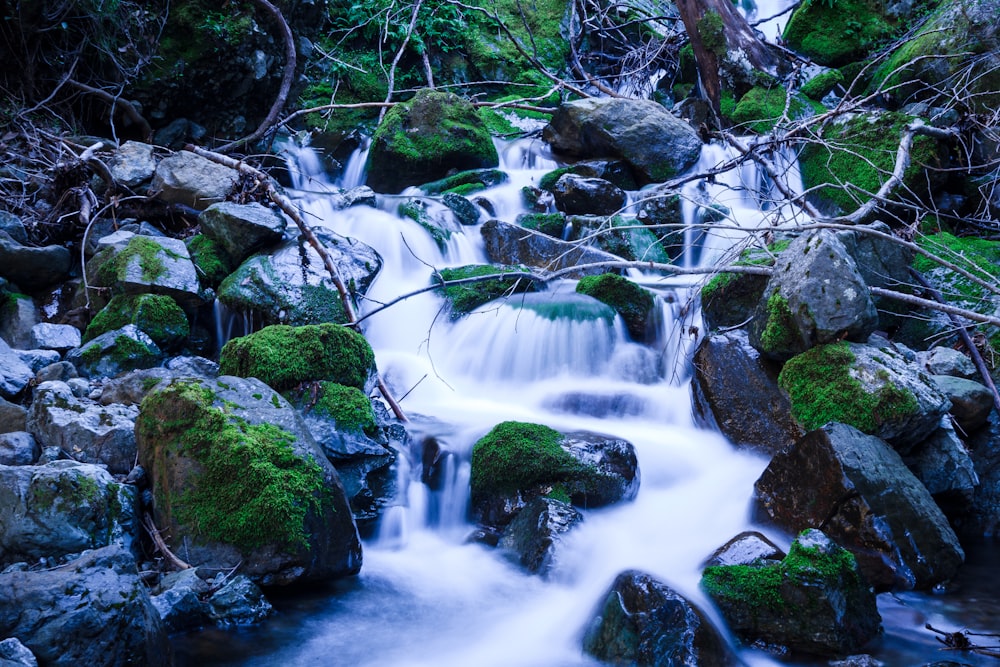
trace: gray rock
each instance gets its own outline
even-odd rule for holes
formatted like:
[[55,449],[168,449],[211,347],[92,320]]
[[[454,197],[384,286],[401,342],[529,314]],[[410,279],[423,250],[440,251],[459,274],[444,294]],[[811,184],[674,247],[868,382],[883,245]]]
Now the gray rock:
[[19,217],[7,211],[2,211],[0,214],[0,232],[6,233],[11,239],[20,244],[27,244],[29,241],[27,233],[21,220]]
[[[871,287],[893,288],[898,285],[910,282],[909,268],[913,258],[913,252],[894,240],[883,238],[860,231],[840,231],[835,234],[853,259],[858,270],[867,285]],[[861,229],[869,229],[886,234],[892,234],[890,227],[882,222],[875,222],[870,225],[861,226]]]
[[342,194],[344,199],[345,207],[360,206],[368,206],[374,208],[377,206],[377,201],[376,194],[373,189],[367,186],[358,186],[345,191]]
[[38,663],[33,653],[16,638],[8,638],[0,642],[0,666],[5,667],[37,667]]
[[939,427],[929,437],[917,445],[904,459],[905,463],[931,494],[944,509],[954,504],[956,513],[965,510],[972,499],[979,484],[979,479],[973,462],[966,447],[958,437],[948,417],[943,417]]
[[0,433],[16,432],[25,430],[27,411],[24,407],[0,398]]
[[557,563],[559,546],[562,540],[562,536],[583,520],[583,515],[569,504],[552,498],[538,497],[529,502],[505,528],[500,538],[498,547],[509,554],[513,560],[531,572],[545,576],[554,569]]
[[964,559],[964,554],[949,523],[926,489],[907,468],[898,454],[883,441],[842,424],[831,423],[806,435],[788,450],[778,453],[755,484],[756,494],[767,514],[779,525],[793,532],[821,524],[829,536],[853,552],[867,580],[879,590],[894,588],[927,588],[953,577]]
[[136,452],[134,425],[139,410],[134,406],[114,405],[103,406],[93,401],[76,397],[67,384],[59,382],[46,382],[36,388],[34,400],[28,414],[27,429],[43,447],[58,447],[71,458],[78,461],[106,465],[113,474],[127,474],[134,464]]
[[89,341],[80,348],[70,351],[66,356],[66,360],[73,364],[81,374],[87,377],[113,377],[123,372],[140,368],[149,368],[158,364],[163,355],[151,338],[132,323],[124,327],[107,332]]
[[217,363],[203,357],[189,356],[171,357],[164,366],[179,376],[193,376],[209,378],[217,377],[219,373],[219,367]]
[[550,122],[543,131],[543,138],[557,151],[574,157],[591,158],[619,157],[630,165],[637,178],[643,182],[662,182],[690,168],[697,161],[702,143],[694,129],[687,123],[675,117],[660,105],[652,101],[615,98],[590,98],[562,104],[553,115]]
[[210,607],[202,598],[208,596],[209,585],[198,577],[195,567],[167,574],[160,583],[158,594],[151,596],[151,601],[163,622],[168,632],[177,632],[195,629],[203,625],[210,620]]
[[0,568],[21,561],[33,563],[43,558],[60,560],[70,555],[114,544],[130,549],[138,530],[134,501],[134,488],[118,484],[107,471],[98,466],[63,460],[37,466],[0,466]]
[[105,382],[101,388],[99,402],[104,405],[111,405],[116,404],[138,406],[146,395],[154,389],[160,388],[174,378],[183,375],[165,368],[152,368],[135,370]]
[[156,162],[153,154],[154,146],[148,144],[132,141],[127,141],[116,150],[108,162],[108,167],[115,181],[124,185],[129,188],[134,188],[151,179],[156,168]]
[[820,229],[797,238],[778,256],[772,276],[755,311],[750,327],[750,343],[770,358],[785,360],[814,346],[846,338],[853,341],[865,341],[874,330],[878,322],[878,316],[868,288],[854,260],[834,233]]
[[0,232],[0,276],[18,284],[30,285],[37,287],[54,284],[67,278],[71,265],[71,255],[67,248],[57,245],[38,247],[23,245],[14,240],[4,232]]
[[28,296],[21,294],[4,294],[0,291],[0,334],[0,338],[15,348],[22,349],[31,347],[31,329],[38,321],[38,315],[33,300]]
[[986,422],[993,409],[993,395],[989,388],[979,382],[949,375],[931,375],[932,381],[939,390],[948,397],[951,402],[950,414],[954,417],[957,426],[965,433],[969,433],[983,426]]
[[32,347],[40,349],[64,352],[80,345],[81,339],[81,332],[73,326],[47,323],[39,323],[34,326],[31,331]]
[[616,213],[626,204],[627,197],[624,191],[606,180],[595,178],[588,178],[568,173],[562,175],[551,188],[558,209],[570,215],[580,214],[609,215]]
[[209,207],[200,214],[199,220],[204,234],[221,245],[235,263],[240,263],[254,252],[280,242],[288,223],[281,213],[265,207],[258,203],[240,204],[232,202],[220,202]]
[[946,375],[968,379],[975,379],[979,374],[970,358],[961,352],[952,348],[937,346],[925,352],[918,353],[918,359],[924,368],[932,375]]
[[713,553],[704,564],[704,567],[726,565],[751,565],[760,561],[781,561],[787,554],[760,532],[752,531],[745,531],[732,539]]
[[34,372],[58,362],[61,357],[60,353],[54,350],[36,349],[31,349],[27,350],[17,350],[15,351],[19,358]]
[[208,599],[209,613],[211,618],[219,625],[225,627],[254,624],[264,619],[272,612],[273,608],[260,589],[255,583],[245,576],[237,575],[229,580]]
[[180,151],[160,161],[156,168],[150,189],[158,193],[158,197],[163,201],[182,204],[203,211],[212,204],[223,201],[229,193],[233,191],[239,179],[237,170],[218,164],[187,151]]
[[36,440],[31,434],[24,431],[13,431],[15,432],[0,433],[0,465],[11,466],[23,466],[33,464],[41,454],[41,450]]
[[34,376],[32,369],[22,361],[18,354],[4,341],[0,338],[0,398],[13,398],[22,392]]
[[442,203],[452,211],[460,224],[469,226],[478,224],[480,216],[479,209],[468,199],[458,194],[449,192],[442,195]]
[[196,270],[184,242],[178,239],[140,235],[134,235],[124,246],[117,244],[107,247],[87,265],[88,278],[92,286],[110,287],[131,294],[153,293],[168,295],[183,306],[200,306],[203,302]]
[[51,570],[35,571],[10,571],[0,574],[0,636],[15,636],[37,656],[39,663],[51,667],[116,667],[124,665],[145,665],[149,667],[166,667],[170,662],[170,651],[162,624],[138,575],[134,558],[122,546],[109,546],[89,552],[76,560]]
[[584,652],[607,664],[647,666],[696,665],[703,667],[727,667],[741,664],[704,613],[689,601],[665,584],[649,575],[635,570],[629,570],[619,574],[599,604],[595,617],[589,624],[583,640]]
[[[620,257],[603,251],[573,243],[561,241],[545,234],[492,218],[482,225],[481,232],[489,260],[493,263],[509,265],[522,265],[550,270],[557,270],[594,262],[621,261]],[[586,271],[578,271],[567,277],[579,278],[585,275],[592,275],[603,272],[603,267]]]
[[78,372],[73,364],[67,361],[60,361],[41,368],[36,372],[35,379],[36,385],[49,381],[57,381],[66,382],[79,376]]
[[[777,385],[777,368],[750,345],[745,331],[735,330],[706,337],[699,345],[693,360],[694,374],[691,387],[695,416],[702,424],[715,426],[735,445],[773,454],[789,446],[805,433],[791,414],[791,406],[787,396]],[[747,400],[748,395],[754,397],[752,401]]]

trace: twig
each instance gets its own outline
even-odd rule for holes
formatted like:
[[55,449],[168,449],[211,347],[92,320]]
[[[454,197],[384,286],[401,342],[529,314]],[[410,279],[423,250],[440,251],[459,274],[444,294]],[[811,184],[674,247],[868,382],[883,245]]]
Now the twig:
[[179,558],[169,549],[155,525],[153,519],[149,513],[144,513],[144,526],[153,540],[156,547],[172,566],[179,570],[191,569],[192,566]]

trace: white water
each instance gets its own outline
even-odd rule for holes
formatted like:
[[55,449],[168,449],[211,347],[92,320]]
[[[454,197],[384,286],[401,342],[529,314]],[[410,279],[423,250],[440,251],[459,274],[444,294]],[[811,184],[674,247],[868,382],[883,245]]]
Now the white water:
[[[522,306],[522,296],[491,304],[457,323],[449,320],[438,295],[427,293],[405,300],[367,320],[365,334],[375,349],[378,365],[408,414],[414,439],[431,434],[455,455],[445,489],[433,493],[419,482],[419,469],[403,458],[399,473],[405,491],[384,516],[377,537],[366,543],[361,575],[297,607],[293,606],[265,626],[222,638],[223,653],[236,646],[240,657],[200,655],[197,664],[395,667],[565,667],[597,664],[581,653],[581,636],[606,588],[620,571],[635,567],[657,576],[713,615],[698,585],[702,561],[715,549],[742,531],[755,528],[749,516],[753,484],[767,463],[763,458],[738,452],[718,434],[696,428],[691,416],[687,360],[696,341],[688,329],[699,324],[692,308],[681,318],[691,288],[682,281],[655,276],[636,276],[674,301],[664,301],[660,340],[646,347],[630,341],[621,322],[549,320]],[[549,580],[527,575],[498,552],[465,540],[474,527],[466,521],[469,452],[474,441],[505,419],[544,423],[561,430],[591,430],[625,438],[636,446],[642,484],[636,501],[585,514],[585,521],[566,536]],[[363,207],[336,212],[324,197],[304,196],[300,201],[314,220],[374,246],[384,258],[384,269],[371,290],[365,310],[429,284],[432,269],[487,261],[477,227],[455,234],[443,253],[418,224],[388,213],[399,200],[385,197],[379,210]],[[698,240],[701,249],[684,257],[688,265],[716,262],[770,213],[759,210],[761,179],[751,166],[707,186],[689,185],[683,194],[691,201],[723,204],[732,211],[726,224]],[[484,193],[500,217],[510,221],[520,210],[518,190],[555,165],[521,143],[502,151],[512,182]],[[706,147],[698,168],[709,167],[730,157],[721,147]],[[747,665],[779,665],[760,652],[740,651]],[[574,286],[571,282],[528,299],[556,299]],[[786,547],[789,537],[765,528],[768,535]]]

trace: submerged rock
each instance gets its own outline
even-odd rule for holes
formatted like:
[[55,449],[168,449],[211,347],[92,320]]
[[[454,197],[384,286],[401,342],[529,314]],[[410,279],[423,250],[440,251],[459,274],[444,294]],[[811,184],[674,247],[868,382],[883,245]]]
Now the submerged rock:
[[588,627],[583,640],[583,651],[607,664],[653,667],[672,665],[697,665],[701,667],[727,667],[741,664],[703,612],[669,586],[647,574],[634,570],[628,570],[619,574],[598,607],[597,614]]
[[[516,265],[520,264],[552,271],[596,262],[621,261],[620,257],[592,248],[559,240],[548,235],[495,219],[491,219],[482,225],[481,231],[485,244],[486,252],[491,262],[509,265]],[[568,277],[580,277],[604,272],[603,267],[573,272]]]
[[545,575],[555,567],[557,561],[559,546],[562,536],[583,520],[582,514],[569,504],[552,498],[538,497],[527,504],[504,530],[499,540],[498,547],[511,555],[513,559],[530,572]]

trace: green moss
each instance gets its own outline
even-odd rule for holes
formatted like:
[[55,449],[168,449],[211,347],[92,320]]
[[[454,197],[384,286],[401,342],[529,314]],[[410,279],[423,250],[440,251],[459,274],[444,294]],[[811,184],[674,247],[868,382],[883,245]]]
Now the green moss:
[[98,312],[85,331],[83,340],[88,341],[106,332],[132,324],[139,328],[161,347],[168,348],[187,338],[190,330],[186,315],[173,299],[164,295],[140,294],[114,296],[105,308]]
[[545,173],[539,180],[538,187],[543,190],[552,191],[555,184],[561,176],[567,173],[574,173],[571,167],[562,167]]
[[784,114],[787,102],[789,119],[795,119],[804,115],[808,110],[806,105],[799,99],[794,96],[788,102],[788,93],[782,86],[754,87],[742,96],[729,116],[734,123],[745,126],[761,135],[771,131]]
[[720,96],[720,112],[723,117],[731,119],[733,113],[736,107],[736,99],[734,93],[727,88],[721,91]]
[[727,50],[727,42],[725,34],[723,20],[720,14],[714,10],[708,10],[697,23],[697,32],[706,50],[711,52],[720,57],[725,55]]
[[522,422],[508,421],[497,425],[474,445],[472,453],[471,472],[472,495],[514,493],[540,484],[566,482],[580,475],[582,464],[560,446],[564,436],[547,426]]
[[[918,237],[915,242],[925,250],[957,265],[987,282],[997,283],[997,270],[1000,265],[1000,243],[975,237],[958,237],[946,232]],[[937,281],[945,283],[947,287],[948,297],[958,297],[973,301],[986,296],[984,288],[944,268],[926,256],[917,253],[913,262],[913,268],[922,273],[934,275]]]
[[177,520],[206,538],[232,544],[247,551],[273,542],[289,552],[307,547],[306,521],[308,515],[319,511],[329,495],[321,468],[314,460],[296,455],[292,446],[294,439],[291,434],[271,424],[250,425],[227,416],[222,410],[213,406],[214,394],[209,388],[197,382],[180,382],[151,394],[143,401],[137,426],[141,440],[156,443],[163,456],[185,455],[197,462],[201,469],[179,495],[158,506],[159,511],[172,512]]
[[875,434],[882,423],[918,411],[916,397],[907,389],[895,386],[885,378],[881,387],[873,392],[866,391],[858,379],[851,374],[851,367],[856,359],[845,341],[813,348],[788,360],[778,377],[779,386],[789,394],[794,418],[808,431],[830,422],[838,422],[850,425],[866,433]]
[[557,239],[562,239],[563,237],[566,224],[566,216],[561,213],[529,213],[519,215],[516,221],[518,225],[526,229],[537,231]]
[[370,436],[374,436],[377,430],[374,413],[369,399],[365,394],[355,387],[350,387],[330,382],[321,382],[320,387],[320,393],[313,408],[313,413],[333,419],[338,429],[350,433],[364,433]]
[[505,276],[494,280],[486,280],[464,284],[444,286],[440,291],[451,306],[452,317],[456,318],[468,313],[486,303],[510,294],[527,292],[536,289],[526,268],[501,265],[468,265],[466,266],[442,269],[439,274],[443,280],[448,281],[498,274]]
[[[137,235],[132,237],[126,247],[103,263],[98,270],[98,276],[103,286],[114,286],[126,277],[127,266],[137,257],[142,279],[151,283],[163,276],[166,271],[163,257],[179,258],[177,254],[168,251],[153,238],[148,236]],[[114,253],[114,249],[109,249],[109,253]]]
[[321,324],[296,327],[284,325],[272,325],[247,336],[231,340],[223,347],[220,358],[220,374],[244,377],[256,377],[279,392],[290,389],[303,382],[327,380],[363,390],[374,368],[374,354],[363,336],[350,329],[335,324]]
[[422,201],[418,199],[409,199],[400,203],[397,209],[397,213],[399,216],[411,219],[425,229],[442,252],[446,250],[448,241],[450,240],[452,232],[439,226],[435,223],[427,212],[426,204]]
[[197,234],[188,239],[186,243],[191,259],[194,264],[203,285],[215,289],[235,268],[228,255],[221,245],[203,234]]
[[47,512],[59,506],[66,508],[88,507],[96,504],[100,498],[101,490],[96,481],[92,478],[72,470],[65,470],[53,475],[36,475],[32,480],[30,491],[34,508]]
[[776,292],[769,297],[766,308],[767,318],[760,340],[764,353],[779,353],[795,349],[801,342],[801,337],[787,301],[787,300]]
[[458,194],[465,194],[469,192],[463,188],[475,187],[476,191],[504,183],[508,180],[508,174],[498,169],[479,169],[464,171],[442,179],[421,185],[421,189],[425,194],[432,195],[443,194],[447,192],[454,192]]
[[613,308],[623,319],[631,337],[638,341],[645,341],[648,337],[647,331],[649,320],[655,305],[655,299],[649,291],[619,275],[607,273],[599,275],[583,277],[577,284],[576,292],[593,297]]
[[568,504],[571,504],[572,500],[570,494],[565,485],[561,484],[556,484],[546,496],[551,499]]
[[807,97],[816,101],[820,101],[835,88],[844,83],[844,77],[840,70],[833,69],[818,74],[810,79],[802,85],[800,92]]
[[810,57],[818,64],[835,67],[869,55],[876,45],[886,41],[899,32],[901,27],[895,20],[888,18],[882,5],[876,0],[804,0],[790,18],[783,34],[784,41],[792,48]]

